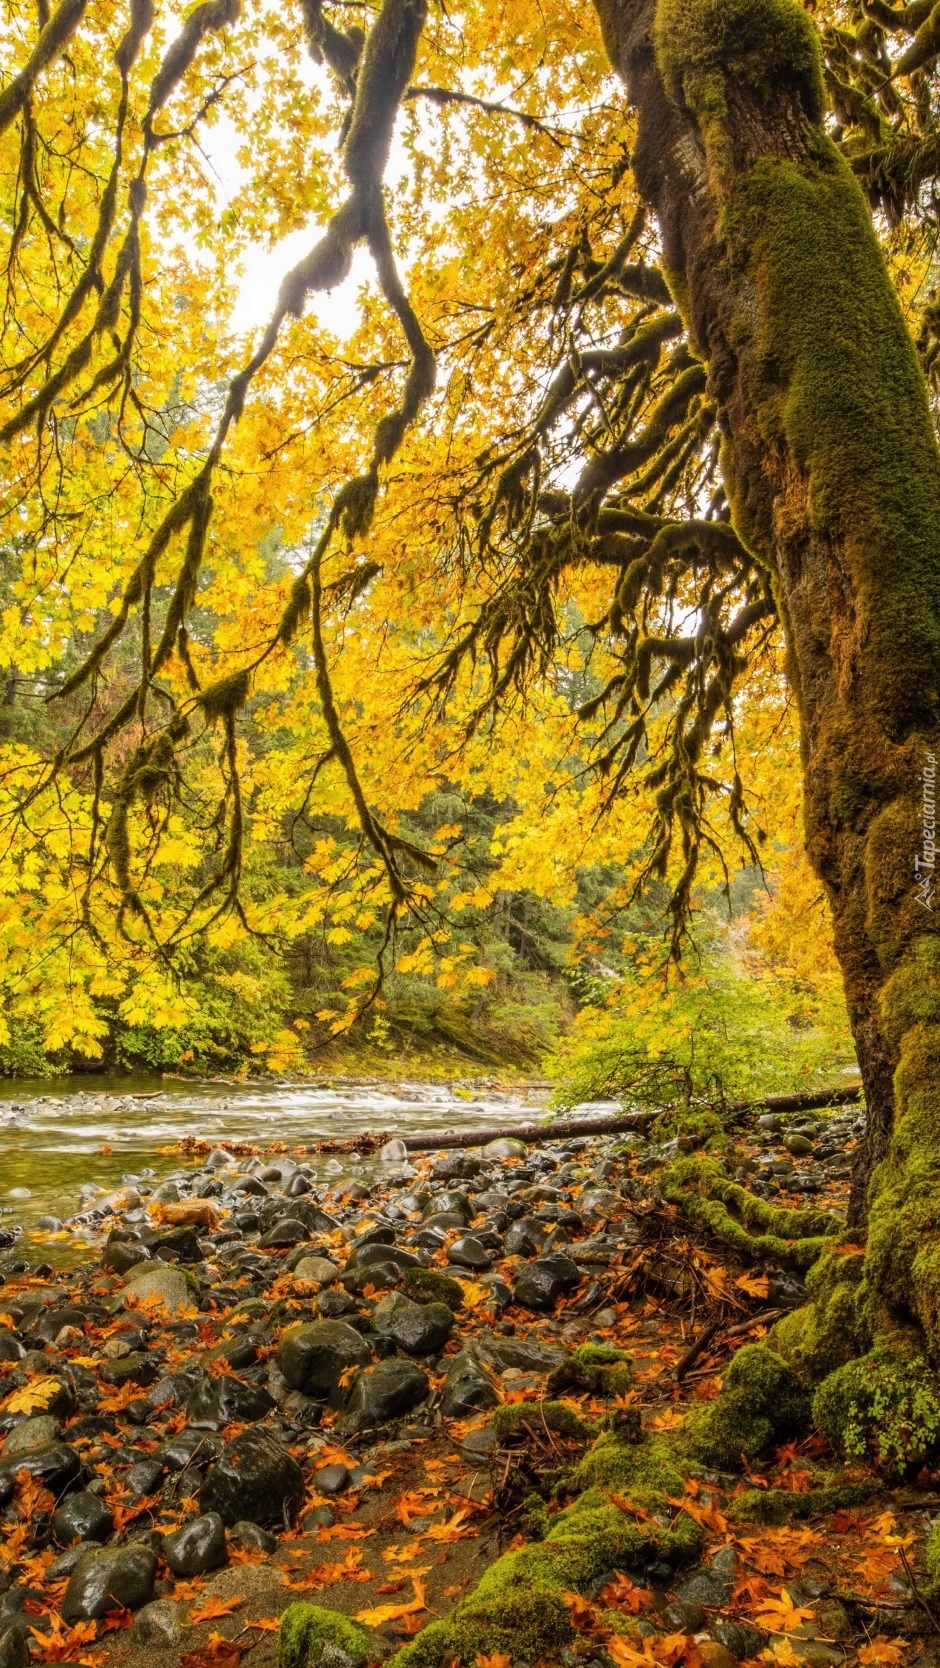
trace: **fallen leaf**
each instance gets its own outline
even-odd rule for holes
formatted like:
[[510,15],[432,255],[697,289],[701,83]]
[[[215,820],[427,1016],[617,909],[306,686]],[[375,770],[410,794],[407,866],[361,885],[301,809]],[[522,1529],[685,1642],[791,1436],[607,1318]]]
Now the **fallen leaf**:
[[427,1609],[426,1596],[426,1589],[420,1579],[419,1571],[411,1575],[415,1595],[412,1601],[403,1605],[386,1605],[364,1610],[356,1613],[355,1620],[374,1628]]
[[769,1277],[765,1274],[758,1274],[747,1272],[736,1279],[734,1283],[737,1288],[754,1297],[767,1298],[770,1290]]
[[[17,1413],[30,1414],[37,1409],[47,1408],[54,1395],[62,1388],[61,1379],[51,1376],[37,1379],[13,1393],[4,1404],[4,1411],[8,1413]],[[139,1389],[135,1386],[135,1394],[139,1394]]]
[[205,1602],[201,1608],[190,1613],[190,1624],[194,1625],[228,1616],[245,1601],[240,1595],[226,1600],[216,1596],[211,1596]]

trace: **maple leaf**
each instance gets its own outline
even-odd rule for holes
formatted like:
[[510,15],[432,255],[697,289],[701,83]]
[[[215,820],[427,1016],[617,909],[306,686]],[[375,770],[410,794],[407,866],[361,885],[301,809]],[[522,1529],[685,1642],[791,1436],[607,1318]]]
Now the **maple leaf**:
[[889,1640],[885,1635],[878,1635],[864,1646],[857,1648],[857,1661],[864,1668],[899,1668],[909,1654],[909,1643],[901,1639]]
[[5,1413],[20,1413],[28,1415],[38,1410],[47,1408],[53,1397],[62,1387],[62,1381],[53,1375],[33,1380],[25,1386],[13,1392],[3,1405]]
[[782,1589],[778,1598],[768,1598],[763,1601],[756,1618],[759,1624],[771,1630],[781,1630],[788,1632],[814,1618],[813,1609],[795,1605],[786,1589]]
[[205,1645],[180,1657],[179,1668],[239,1668],[243,1651],[242,1647],[218,1634],[213,1632]]
[[495,1652],[487,1656],[479,1653],[474,1657],[475,1668],[511,1668],[511,1657],[499,1652]]
[[249,1628],[271,1632],[278,1632],[280,1627],[280,1617],[260,1617],[246,1624]]
[[423,1571],[412,1574],[414,1593],[413,1600],[403,1605],[385,1605],[357,1612],[355,1620],[371,1627],[379,1627],[391,1621],[398,1620],[427,1609],[426,1590],[420,1579],[420,1575],[428,1572]]
[[618,1570],[612,1580],[608,1582],[599,1594],[599,1603],[608,1608],[622,1610],[633,1615],[638,1614],[643,1605],[649,1602],[652,1596],[651,1592],[637,1586],[626,1576]]
[[746,1272],[735,1280],[735,1287],[752,1296],[764,1299],[769,1296],[770,1285],[768,1276],[764,1274],[758,1274]]
[[676,1409],[667,1409],[655,1416],[650,1422],[650,1427],[656,1431],[667,1431],[673,1429],[682,1424],[684,1415]]
[[201,1608],[190,1613],[190,1624],[194,1625],[228,1616],[244,1602],[242,1596],[236,1596],[229,1599],[224,1599],[218,1596],[210,1596]]

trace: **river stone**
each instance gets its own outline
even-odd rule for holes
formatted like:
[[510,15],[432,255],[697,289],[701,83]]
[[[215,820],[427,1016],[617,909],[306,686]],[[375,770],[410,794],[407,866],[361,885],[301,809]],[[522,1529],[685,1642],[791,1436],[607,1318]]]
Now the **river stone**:
[[366,1245],[356,1249],[347,1261],[344,1272],[391,1263],[402,1269],[421,1265],[419,1257],[414,1253],[397,1246],[380,1243]]
[[5,1459],[49,1445],[58,1439],[60,1432],[59,1420],[49,1415],[38,1415],[25,1419],[8,1432],[2,1447],[2,1458]]
[[349,1484],[350,1474],[349,1468],[342,1464],[333,1464],[322,1467],[314,1473],[312,1481],[315,1489],[318,1493],[333,1494],[338,1494],[344,1491]]
[[87,1491],[80,1491],[67,1497],[55,1513],[52,1526],[55,1537],[61,1545],[69,1545],[76,1541],[105,1541],[114,1529],[114,1514],[100,1497]]
[[139,1307],[145,1310],[166,1310],[176,1318],[194,1311],[196,1307],[195,1295],[184,1272],[170,1265],[150,1262],[131,1269],[125,1278],[125,1288],[120,1305],[127,1308]]
[[196,1228],[191,1224],[176,1225],[164,1223],[141,1234],[141,1242],[150,1252],[152,1257],[156,1257],[159,1253],[170,1253],[173,1259],[182,1262],[198,1262],[202,1260],[202,1253]]
[[506,1255],[518,1255],[529,1257],[536,1256],[544,1244],[545,1232],[541,1225],[527,1218],[522,1218],[512,1223],[505,1235],[503,1249]]
[[151,1260],[149,1250],[139,1242],[119,1240],[108,1240],[101,1257],[101,1267],[121,1275],[126,1275],[132,1267]]
[[0,1327],[0,1362],[14,1362],[22,1360],[26,1352],[24,1346],[9,1327]]
[[21,1625],[13,1624],[0,1624],[0,1668],[29,1668],[31,1660],[29,1649]]
[[62,1604],[62,1617],[69,1622],[101,1618],[110,1610],[117,1608],[137,1610],[152,1600],[157,1566],[157,1556],[150,1546],[136,1542],[116,1547],[95,1549],[80,1559],[69,1580]]
[[350,1368],[365,1367],[371,1359],[370,1352],[359,1333],[344,1321],[328,1320],[292,1326],[282,1334],[278,1348],[277,1365],[290,1388],[315,1396],[341,1396],[339,1380]]
[[323,1318],[331,1320],[358,1313],[360,1308],[354,1297],[343,1288],[330,1287],[319,1292],[315,1299],[315,1307]]
[[408,1158],[408,1150],[403,1140],[394,1137],[384,1144],[377,1155],[380,1161],[387,1163],[399,1163],[406,1162]]
[[186,1405],[186,1415],[192,1427],[217,1430],[231,1423],[255,1423],[275,1408],[275,1400],[263,1386],[244,1382],[226,1375],[211,1379],[207,1378],[195,1388]]
[[302,1502],[305,1490],[303,1472],[287,1448],[264,1427],[254,1426],[235,1439],[225,1450],[220,1460],[209,1469],[201,1483],[198,1496],[202,1511],[217,1511],[226,1525],[244,1519],[260,1523],[282,1523],[287,1526]]
[[453,1190],[446,1190],[434,1195],[422,1212],[423,1219],[442,1214],[454,1214],[461,1215],[466,1223],[472,1219],[475,1212],[466,1194]]
[[146,1459],[133,1464],[127,1471],[124,1480],[128,1493],[133,1497],[139,1499],[149,1495],[157,1486],[162,1475],[163,1467],[155,1460]]
[[576,1264],[569,1258],[562,1255],[551,1255],[536,1260],[520,1271],[513,1289],[513,1300],[516,1304],[536,1311],[550,1308],[561,1295],[580,1284],[581,1275]]
[[499,1402],[499,1396],[489,1375],[478,1360],[467,1351],[462,1351],[454,1358],[447,1375],[442,1393],[441,1412],[446,1416],[462,1416],[477,1410],[496,1406]]
[[292,1247],[309,1238],[309,1233],[305,1224],[292,1216],[278,1220],[258,1241],[260,1248],[273,1248]]
[[498,1336],[492,1333],[485,1333],[474,1340],[474,1346],[480,1353],[486,1363],[493,1366],[500,1372],[511,1369],[542,1374],[548,1374],[564,1364],[568,1357],[568,1352],[562,1347],[524,1338]]
[[411,1411],[428,1396],[430,1385],[429,1377],[411,1361],[390,1357],[361,1372],[355,1380],[342,1424],[345,1429],[358,1431],[374,1429]]
[[466,1153],[456,1153],[446,1155],[435,1160],[432,1167],[432,1174],[435,1179],[449,1180],[460,1179],[469,1179],[477,1176],[483,1167],[483,1160],[474,1154]]
[[396,1293],[380,1300],[375,1309],[372,1322],[375,1331],[389,1335],[399,1348],[410,1354],[419,1356],[437,1354],[450,1337],[453,1327],[453,1313],[445,1303],[418,1304],[402,1294]]
[[390,1224],[373,1221],[370,1225],[357,1234],[353,1236],[349,1243],[350,1251],[354,1252],[366,1245],[377,1244],[392,1245],[395,1241],[395,1230]]
[[56,1581],[68,1578],[82,1557],[88,1552],[96,1549],[100,1542],[90,1540],[79,1540],[65,1550],[48,1565],[45,1572],[46,1581]]
[[123,1356],[104,1362],[99,1368],[99,1377],[106,1383],[118,1389],[132,1383],[144,1387],[152,1385],[159,1376],[159,1366],[148,1354],[140,1352],[132,1352]]
[[783,1144],[786,1150],[795,1157],[809,1156],[814,1150],[814,1143],[808,1136],[798,1133],[794,1133],[785,1137]]
[[693,1571],[676,1589],[676,1597],[688,1603],[699,1604],[708,1607],[719,1607],[727,1604],[734,1585],[733,1581],[709,1569],[702,1568]]
[[238,1520],[231,1529],[231,1537],[240,1548],[269,1554],[278,1550],[278,1539],[259,1525],[247,1520]]
[[137,1645],[164,1650],[178,1645],[188,1624],[187,1612],[181,1603],[167,1598],[154,1599],[138,1611],[130,1631],[130,1639]]
[[223,1445],[219,1437],[208,1429],[188,1426],[181,1431],[166,1438],[155,1451],[153,1458],[169,1471],[176,1472],[192,1468],[203,1468],[221,1456]]
[[474,1271],[488,1270],[492,1265],[492,1260],[480,1240],[473,1235],[466,1235],[453,1242],[447,1250],[448,1261],[453,1264]]
[[170,1569],[177,1578],[195,1577],[220,1567],[228,1561],[225,1530],[221,1517],[214,1511],[185,1523],[179,1530],[163,1537],[162,1544],[163,1554]]
[[64,1442],[56,1442],[9,1457],[0,1458],[0,1498],[3,1497],[3,1479],[8,1478],[14,1483],[17,1471],[24,1470],[42,1486],[58,1497],[79,1478],[82,1468],[81,1462],[76,1450]]
[[293,1273],[296,1280],[318,1283],[322,1287],[330,1287],[339,1277],[340,1269],[328,1259],[321,1256],[309,1255],[304,1257],[294,1266]]
[[721,1619],[711,1624],[710,1631],[713,1639],[725,1647],[736,1660],[756,1659],[766,1644],[767,1636],[760,1628],[732,1619]]
[[484,1159],[489,1162],[497,1160],[507,1160],[515,1158],[526,1158],[528,1149],[524,1143],[508,1138],[499,1138],[490,1142],[482,1148],[482,1154]]

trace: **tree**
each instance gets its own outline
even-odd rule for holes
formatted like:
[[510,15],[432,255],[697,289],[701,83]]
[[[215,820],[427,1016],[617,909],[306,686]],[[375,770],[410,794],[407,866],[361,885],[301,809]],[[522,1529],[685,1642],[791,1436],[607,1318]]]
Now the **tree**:
[[[732,836],[755,858],[763,834],[738,756],[767,685],[782,703],[782,670],[799,707],[808,851],[828,894],[869,1112],[869,1143],[855,1183],[855,1219],[871,1218],[856,1343],[866,1348],[886,1321],[915,1323],[933,1346],[940,1330],[938,948],[931,891],[940,650],[940,466],[924,375],[905,317],[933,259],[918,239],[937,164],[932,66],[940,38],[925,0],[824,16],[821,36],[796,0],[598,0],[603,37],[635,111],[636,141],[605,78],[593,22],[573,0],[548,21],[524,4],[508,32],[483,0],[454,20],[414,0],[240,13],[234,0],[203,0],[170,33],[137,3],[122,34],[79,0],[65,0],[32,31],[18,19],[16,68],[0,98],[9,225],[3,439],[9,449],[6,508],[25,578],[7,630],[25,632],[33,671],[48,662],[49,635],[110,615],[56,695],[72,721],[53,759],[11,766],[20,820],[66,781],[88,795],[78,928],[107,886],[135,955],[235,917],[254,931],[240,891],[249,789],[255,818],[282,818],[301,778],[306,810],[325,792],[362,830],[361,895],[385,909],[386,946],[409,910],[436,936],[434,852],[401,835],[395,817],[452,768],[530,780],[549,752],[581,831],[606,807],[630,849],[636,881],[667,879],[678,945],[704,864],[724,864]],[[233,259],[248,237],[294,227],[301,206],[326,228],[283,279],[269,324],[249,350],[227,333]],[[182,899],[153,894],[160,842],[186,794],[200,796],[215,855]],[[375,282],[358,336],[340,353],[312,329],[307,301],[346,279],[361,248],[370,254]],[[246,785],[237,720],[252,690],[282,698],[291,742]],[[223,111],[245,150],[244,180],[222,215],[197,173],[198,137]],[[274,506],[293,564],[287,585],[251,587],[252,557]],[[116,645],[137,631],[135,677],[107,686]],[[229,624],[203,643],[191,629],[197,597]],[[923,360],[933,366],[933,310],[920,309]],[[316,72],[300,72],[301,21]],[[892,64],[887,43],[905,32],[912,43]],[[396,143],[403,179],[385,180]],[[585,739],[569,740],[572,703]],[[339,160],[322,148],[338,126]]]

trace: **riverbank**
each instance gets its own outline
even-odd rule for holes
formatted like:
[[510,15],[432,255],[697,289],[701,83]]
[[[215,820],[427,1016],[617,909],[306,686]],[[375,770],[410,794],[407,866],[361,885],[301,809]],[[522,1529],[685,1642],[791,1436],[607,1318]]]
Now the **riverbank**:
[[[402,1159],[394,1146],[365,1182],[338,1171],[326,1178],[291,1153],[234,1156],[222,1146],[112,1200],[107,1239],[70,1272],[7,1272],[0,1298],[0,1502],[0,1666],[22,1668],[28,1657],[106,1665],[273,1668],[285,1610],[285,1668],[350,1668],[391,1655],[415,1638],[431,1664],[444,1621],[479,1661],[624,1668],[644,1663],[720,1668],[763,1659],[811,1664],[929,1662],[924,1639],[906,1641],[903,1656],[858,1654],[906,1608],[898,1589],[900,1543],[917,1578],[930,1488],[887,1496],[881,1478],[860,1464],[851,1474],[856,1504],[835,1510],[815,1491],[829,1474],[819,1444],[794,1442],[741,1471],[698,1469],[672,1478],[661,1456],[656,1500],[606,1484],[603,1525],[564,1588],[543,1588],[526,1649],[511,1602],[475,1599],[481,1577],[527,1549],[561,1547],[576,1499],[612,1442],[666,1441],[689,1411],[710,1406],[734,1350],[803,1298],[799,1279],[721,1256],[663,1201],[656,1180],[669,1153],[638,1138],[568,1140]],[[845,1111],[821,1119],[762,1120],[740,1159],[766,1197],[837,1208],[843,1200],[857,1114]],[[312,1604],[348,1621],[349,1627],[289,1607]],[[851,1589],[868,1611],[852,1611],[832,1593]]]

